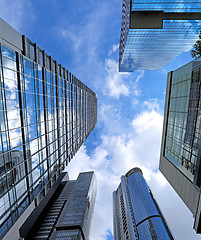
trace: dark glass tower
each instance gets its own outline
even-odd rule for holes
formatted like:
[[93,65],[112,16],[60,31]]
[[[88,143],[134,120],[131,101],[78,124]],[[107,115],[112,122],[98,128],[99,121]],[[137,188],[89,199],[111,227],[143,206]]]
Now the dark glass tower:
[[171,234],[164,218],[153,196],[151,191],[146,183],[145,179],[143,177],[141,169],[137,168],[132,168],[126,175],[121,177],[121,182],[117,190],[113,192],[113,213],[114,235],[114,240],[124,239],[135,240],[150,240],[154,239],[169,240],[173,240],[172,234]]
[[96,180],[94,172],[84,172],[79,174],[77,180],[70,180],[66,179],[66,175],[60,182],[54,190],[50,190],[51,194],[47,195],[44,200],[42,200],[38,207],[33,211],[20,230],[20,237],[25,240],[35,239],[46,240],[50,239],[51,240],[67,239],[80,240],[85,240],[89,239],[89,233],[91,221],[95,203],[96,193]]
[[201,197],[200,193],[201,183],[201,140],[200,136],[201,132],[201,108],[200,104],[201,100],[201,59],[197,59],[189,63],[174,71],[168,73],[166,95],[166,99],[164,117],[163,134],[162,139],[160,161],[159,169],[181,198],[192,213],[194,218],[195,218],[194,227],[197,233],[201,233]]
[[27,216],[40,202],[52,187],[67,164],[68,164],[95,126],[97,119],[97,99],[95,93],[44,51],[26,37],[19,33],[1,19],[0,20],[0,238],[2,238],[12,226],[11,235],[16,236],[17,229]]

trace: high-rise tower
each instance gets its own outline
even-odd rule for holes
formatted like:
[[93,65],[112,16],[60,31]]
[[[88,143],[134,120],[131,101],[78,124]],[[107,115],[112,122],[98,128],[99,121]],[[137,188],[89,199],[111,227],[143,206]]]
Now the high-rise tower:
[[127,173],[121,177],[121,182],[117,190],[113,192],[113,214],[114,236],[114,240],[126,239],[133,240],[158,239],[169,240],[173,240],[172,234],[171,234],[159,208],[153,196],[151,191],[147,185],[145,180],[143,177],[141,169],[137,168],[133,168]]
[[57,186],[57,187],[50,191],[51,194],[48,194],[41,202],[38,207],[34,209],[32,213],[21,228],[20,231],[20,237],[25,240],[36,239],[50,240],[63,239],[85,240],[89,240],[89,233],[92,216],[93,213],[96,195],[96,180],[94,172],[84,172],[79,174],[77,180],[69,180],[66,175],[62,180]]
[[201,59],[197,59],[172,72],[168,72],[167,82],[166,97],[164,117],[163,131],[161,148],[160,163],[159,168],[160,170],[192,213],[195,219],[194,228],[197,233],[201,233],[201,196],[200,192],[201,186],[201,140],[200,136],[201,132],[201,109],[200,105],[201,99]]
[[51,189],[65,167],[83,143],[95,126],[97,119],[97,99],[95,93],[44,51],[26,37],[22,35],[1,19],[0,20],[0,133],[0,238],[2,239],[11,227],[16,237],[17,235],[14,230],[20,226],[29,214],[41,201]]
[[135,70],[150,70],[159,69],[181,53],[189,51],[192,47],[192,46],[198,38],[201,27],[201,9],[199,0],[174,0],[167,1],[163,0],[159,1],[145,0],[122,0],[122,22],[119,49],[119,70],[122,72],[131,72]]

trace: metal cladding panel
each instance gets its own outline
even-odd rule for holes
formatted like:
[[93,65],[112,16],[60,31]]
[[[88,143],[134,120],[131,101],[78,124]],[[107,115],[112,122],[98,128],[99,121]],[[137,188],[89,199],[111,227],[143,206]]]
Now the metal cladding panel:
[[2,19],[0,17],[0,42],[1,42],[7,45],[12,49],[16,51],[21,52],[23,51],[22,39],[22,35],[18,32]]

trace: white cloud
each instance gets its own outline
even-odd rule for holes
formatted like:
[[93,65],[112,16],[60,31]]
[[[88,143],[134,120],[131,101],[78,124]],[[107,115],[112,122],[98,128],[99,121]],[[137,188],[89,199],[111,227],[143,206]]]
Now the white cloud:
[[137,75],[136,83],[138,83],[140,79],[144,76],[144,70],[137,70],[137,73],[139,73],[138,77]]
[[31,2],[28,0],[21,0],[9,1],[9,4],[7,0],[0,0],[1,18],[10,24],[11,26],[19,31],[20,31],[23,26],[23,28],[26,18],[27,17],[32,18],[33,16],[31,9]]
[[135,130],[137,134],[140,134],[145,133],[145,132],[150,130],[151,128],[153,131],[157,131],[158,134],[161,135],[162,128],[163,118],[159,113],[154,110],[150,110],[152,111],[145,111],[137,116],[138,117],[134,119],[131,124]]
[[141,91],[139,89],[135,89],[133,92],[135,96],[140,96],[141,95]]
[[[181,202],[181,200],[167,182],[163,175],[158,170],[162,128],[163,118],[157,105],[157,99],[152,100],[147,100],[145,105],[146,109],[136,116],[130,124],[130,133],[127,135],[123,134],[121,128],[120,128],[118,133],[112,134],[112,131],[106,135],[100,136],[102,140],[100,144],[94,151],[91,156],[87,155],[86,148],[85,146],[82,147],[71,162],[68,167],[69,174],[71,179],[75,179],[80,171],[85,171],[94,170],[97,178],[98,188],[95,210],[92,221],[91,234],[90,239],[105,240],[107,235],[108,231],[112,231],[113,216],[112,209],[112,193],[118,186],[120,182],[120,177],[133,167],[140,167],[147,182],[150,186],[153,193],[171,229],[174,233],[175,239],[181,239],[180,237],[182,234],[182,240],[197,239],[195,234],[191,231],[192,215],[186,207]],[[112,109],[112,105],[105,105],[101,108],[105,115]],[[183,227],[188,230],[186,235],[179,232],[182,231]],[[106,125],[108,124],[107,118],[105,118],[106,130],[111,127]],[[117,125],[113,121],[113,130]],[[188,216],[188,219],[187,219],[183,216]],[[179,213],[175,216],[175,212]],[[119,115],[119,121],[121,120]]]
[[115,43],[112,47],[113,48],[109,50],[108,56],[109,56],[114,53],[119,49],[119,44],[116,45]]
[[99,115],[99,120],[103,125],[103,130],[106,130],[109,135],[117,131],[117,133],[119,133],[120,123],[121,125],[120,118],[121,120],[119,109],[116,109],[113,105],[109,105],[103,104],[100,106]]
[[[123,134],[115,135],[101,135],[102,142],[94,151],[91,157],[87,155],[85,146],[81,147],[81,148],[67,168],[71,179],[75,179],[80,171],[85,171],[94,170],[97,178],[98,186],[98,190],[96,203],[91,232],[91,239],[101,240],[106,239],[107,232],[108,230],[112,231],[112,192],[117,188],[120,181],[120,177],[133,167],[141,167],[144,173],[144,176],[149,180],[153,175],[157,175],[156,179],[159,179],[158,173],[153,173],[151,170],[157,168],[158,164],[159,154],[158,150],[160,143],[162,123],[162,116],[153,110],[144,112],[143,112],[134,119],[131,124],[131,130],[130,135],[127,136]],[[103,106],[102,110],[107,112],[110,108],[110,106]],[[149,144],[154,142],[154,146]],[[120,128],[118,132],[122,132]],[[143,151],[145,147],[147,151]]]
[[59,39],[62,36],[66,43],[67,48],[66,49],[69,53],[69,46],[71,51],[73,49],[73,59],[76,63],[81,64],[79,71],[83,71],[84,65],[86,66],[85,69],[92,68],[96,65],[96,69],[100,61],[98,55],[99,49],[102,45],[101,39],[102,35],[102,30],[105,26],[108,17],[110,12],[108,7],[109,3],[105,2],[97,4],[93,11],[88,12],[85,16],[85,13],[82,18],[82,22],[78,25],[68,23],[68,18],[66,18],[62,25],[56,27],[56,31]]
[[139,81],[142,77],[143,79],[144,73],[144,71],[139,70],[134,73],[135,75],[135,77],[131,79],[129,83],[131,91],[135,97],[137,97],[141,95],[142,95],[141,90],[139,88],[138,83],[139,85]]
[[[189,240],[196,239],[195,234],[189,233],[191,229],[192,217],[189,212],[176,194],[166,181],[160,172],[157,172],[161,137],[162,123],[162,116],[156,99],[148,100],[143,103],[146,109],[136,116],[131,123],[127,122],[123,124],[128,124],[129,134],[123,133],[122,126],[121,112],[109,100],[106,105],[101,105],[101,119],[104,125],[104,129],[107,134],[100,136],[101,142],[90,156],[87,153],[85,146],[81,148],[67,168],[71,179],[76,179],[79,172],[95,170],[98,183],[98,191],[94,216],[91,234],[91,239],[104,240],[109,229],[112,232],[112,193],[117,187],[120,182],[120,177],[133,167],[137,166],[142,168],[145,177],[151,187],[154,194],[171,228],[174,229],[176,239]],[[100,60],[99,54],[102,53],[105,46],[102,42],[107,34],[103,29],[108,22],[108,16],[111,16],[111,9],[109,6],[118,6],[119,1],[114,2],[106,1],[100,4],[96,4],[96,8],[91,11],[78,25],[63,21],[64,24],[58,32],[58,41],[62,35],[65,40],[69,57],[69,50],[73,50],[73,57],[70,61],[75,61],[78,67],[72,71],[77,74],[84,72],[82,81],[87,81],[92,85],[92,81],[101,96],[100,89],[107,89],[104,93],[113,100],[118,99],[122,96],[134,96],[132,105],[141,104],[137,98],[142,94],[138,86],[139,81],[144,77],[144,71],[137,71],[137,76],[130,80],[134,75],[118,73],[118,62],[112,59]],[[9,1],[9,8],[8,5],[8,0],[0,0],[1,12],[1,17],[19,31],[22,27],[28,15],[32,17],[31,8],[31,4],[29,0],[21,0]],[[109,56],[118,50],[118,45],[114,45],[107,55]],[[14,138],[18,138],[15,132]],[[166,78],[167,69],[164,73]]]
[[174,239],[191,240],[198,240],[200,239],[200,235],[196,235],[193,229],[193,224],[194,220],[192,214],[188,209],[174,190],[168,183],[161,173],[159,171],[157,174],[153,175],[153,177],[148,180],[148,183],[151,188],[153,194],[163,214],[174,237]]
[[69,38],[72,43],[73,43],[72,46],[75,52],[79,51],[80,48],[83,42],[83,38],[87,37],[85,36],[80,36],[84,33],[82,32],[81,32],[77,30],[77,31],[74,29],[67,28],[65,29],[61,29],[61,35],[65,38]]
[[114,60],[110,59],[106,59],[106,63],[105,65],[107,73],[106,82],[106,92],[103,92],[106,94],[117,99],[122,95],[128,96],[129,94],[129,88],[125,83],[123,77],[127,75],[119,73],[118,68],[118,63]]
[[137,98],[133,98],[132,103],[133,108],[134,107],[140,103],[138,99]]
[[148,109],[153,110],[159,110],[159,105],[157,101],[157,99],[149,99],[148,101],[144,101],[144,105],[148,107]]

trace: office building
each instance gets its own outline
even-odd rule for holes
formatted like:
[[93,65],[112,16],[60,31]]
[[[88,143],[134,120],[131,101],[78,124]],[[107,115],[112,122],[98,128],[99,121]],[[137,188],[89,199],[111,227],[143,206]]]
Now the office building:
[[161,212],[155,200],[151,191],[143,177],[141,169],[137,168],[134,168],[129,171],[123,176],[121,178],[121,182],[117,190],[113,192],[113,221],[114,229],[113,233],[114,237],[114,240],[126,239],[133,240],[158,239],[169,240],[173,240],[173,237]]
[[40,202],[52,187],[65,167],[73,157],[95,126],[97,119],[97,99],[95,93],[44,51],[26,37],[22,35],[1,19],[0,20],[0,79],[1,83],[0,88],[0,238],[13,239],[5,236],[10,228],[12,236],[17,236],[16,231],[30,213]]
[[63,173],[62,180],[59,180],[57,186],[50,190],[46,197],[42,200],[38,207],[34,209],[34,210],[28,218],[20,229],[20,237],[25,240],[36,239],[46,239],[55,240],[64,239],[85,240],[89,239],[89,233],[90,225],[94,208],[96,195],[96,180],[94,172],[84,172],[80,173],[77,179],[73,181],[68,179],[68,174]]
[[180,53],[189,51],[192,47],[192,46],[198,38],[201,27],[201,9],[199,0],[190,1],[190,0],[159,1],[143,0],[123,0],[122,7],[122,23],[119,50],[119,68],[120,72],[131,72],[135,70],[152,70],[159,69],[180,54]]
[[201,218],[200,220],[201,206],[200,190],[201,180],[201,163],[200,159],[201,155],[201,137],[200,139],[201,128],[200,91],[201,83],[201,60],[197,59],[172,72],[168,72],[166,96],[163,131],[160,161],[160,170],[192,213],[194,217],[194,228],[197,233],[201,233]]

